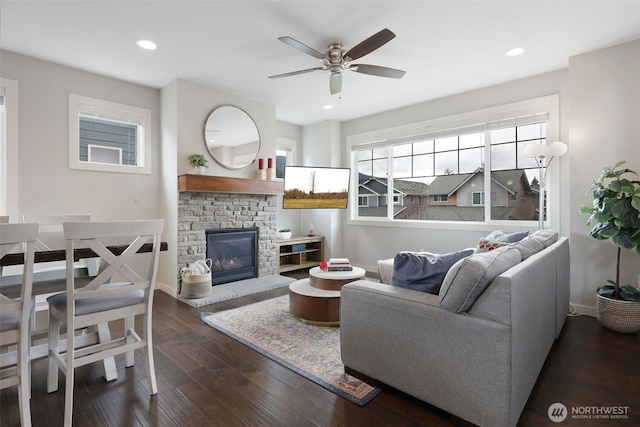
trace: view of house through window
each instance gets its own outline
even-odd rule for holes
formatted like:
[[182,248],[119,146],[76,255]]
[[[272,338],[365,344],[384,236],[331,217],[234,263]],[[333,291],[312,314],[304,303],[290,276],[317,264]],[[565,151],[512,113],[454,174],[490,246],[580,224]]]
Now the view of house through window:
[[443,131],[434,134],[424,133],[368,143],[351,145],[353,166],[357,170],[358,184],[358,208],[356,218],[381,218],[397,220],[456,221],[536,221],[539,217],[539,170],[535,159],[526,157],[522,151],[528,143],[546,144],[549,113],[537,113],[528,116],[489,121],[481,124]]
[[140,173],[147,174],[151,173],[151,144],[150,131],[151,113],[149,109],[142,108],[69,93],[69,168],[76,169],[129,173]]
[[138,125],[112,120],[99,119],[92,117],[88,117],[81,115],[79,118],[79,160],[84,162],[103,163],[132,166],[136,166],[138,162],[138,150],[137,143]]

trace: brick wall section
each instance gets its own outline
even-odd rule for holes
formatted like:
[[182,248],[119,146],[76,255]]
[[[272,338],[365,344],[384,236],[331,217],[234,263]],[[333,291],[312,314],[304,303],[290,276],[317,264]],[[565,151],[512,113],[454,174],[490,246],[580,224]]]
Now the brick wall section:
[[258,228],[258,277],[277,274],[277,254],[275,242],[276,232],[276,195],[254,195],[199,192],[180,192],[178,203],[178,272],[188,263],[206,258],[206,243],[205,230],[215,228]]

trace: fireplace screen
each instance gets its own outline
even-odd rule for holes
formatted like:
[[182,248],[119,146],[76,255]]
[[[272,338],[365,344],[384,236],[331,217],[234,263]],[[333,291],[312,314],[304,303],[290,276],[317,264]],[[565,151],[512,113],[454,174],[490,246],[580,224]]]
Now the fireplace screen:
[[257,277],[258,273],[258,228],[249,228],[247,229],[212,229],[206,230],[207,252],[207,258],[211,258],[212,262],[212,284],[217,285],[249,278]]

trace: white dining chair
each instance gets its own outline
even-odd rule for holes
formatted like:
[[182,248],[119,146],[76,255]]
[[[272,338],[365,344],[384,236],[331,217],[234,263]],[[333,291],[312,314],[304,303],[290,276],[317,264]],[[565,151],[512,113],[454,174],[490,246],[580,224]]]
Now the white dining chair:
[[24,262],[22,266],[22,282],[20,298],[11,299],[0,294],[0,347],[16,345],[16,353],[15,366],[9,367],[2,366],[0,372],[0,390],[13,386],[17,384],[21,426],[31,426],[30,403],[30,323],[32,307],[32,288],[34,257],[34,245],[38,235],[38,225],[34,223],[27,224],[0,224],[0,258],[12,251],[24,252]]
[[[134,349],[145,348],[146,363],[150,394],[157,394],[152,343],[152,304],[157,275],[161,240],[164,219],[152,220],[93,222],[65,222],[63,226],[66,243],[67,291],[48,298],[49,308],[49,354],[48,393],[58,390],[58,371],[62,370],[66,377],[64,426],[71,426],[75,368],[121,354],[125,354],[125,364],[128,368],[134,364]],[[74,249],[79,242],[94,251],[101,259],[100,272],[88,284],[77,289],[74,274],[70,273],[72,269]],[[124,335],[106,341],[101,338],[97,344],[80,345],[81,334],[74,337],[74,331],[100,324],[124,319]],[[127,248],[119,255],[114,254],[106,247],[115,240],[127,238]],[[146,243],[152,243],[151,255],[136,255],[137,251]],[[65,324],[67,329],[66,345],[62,346],[59,341],[61,324]],[[135,328],[134,316],[143,316],[140,334]]]

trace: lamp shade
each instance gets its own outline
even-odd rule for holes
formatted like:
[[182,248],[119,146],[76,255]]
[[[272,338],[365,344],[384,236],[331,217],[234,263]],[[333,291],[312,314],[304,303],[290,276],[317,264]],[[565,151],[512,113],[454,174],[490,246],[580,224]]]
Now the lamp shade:
[[549,147],[545,144],[540,144],[539,147],[538,158],[547,158],[551,156],[551,151]]
[[560,141],[556,141],[552,143],[549,146],[550,155],[557,157],[564,155],[567,151],[567,147],[568,148],[566,144]]
[[540,152],[540,147],[542,146],[536,143],[532,142],[531,142],[524,147],[523,151],[525,155],[526,156],[530,158],[534,158],[538,156]]

